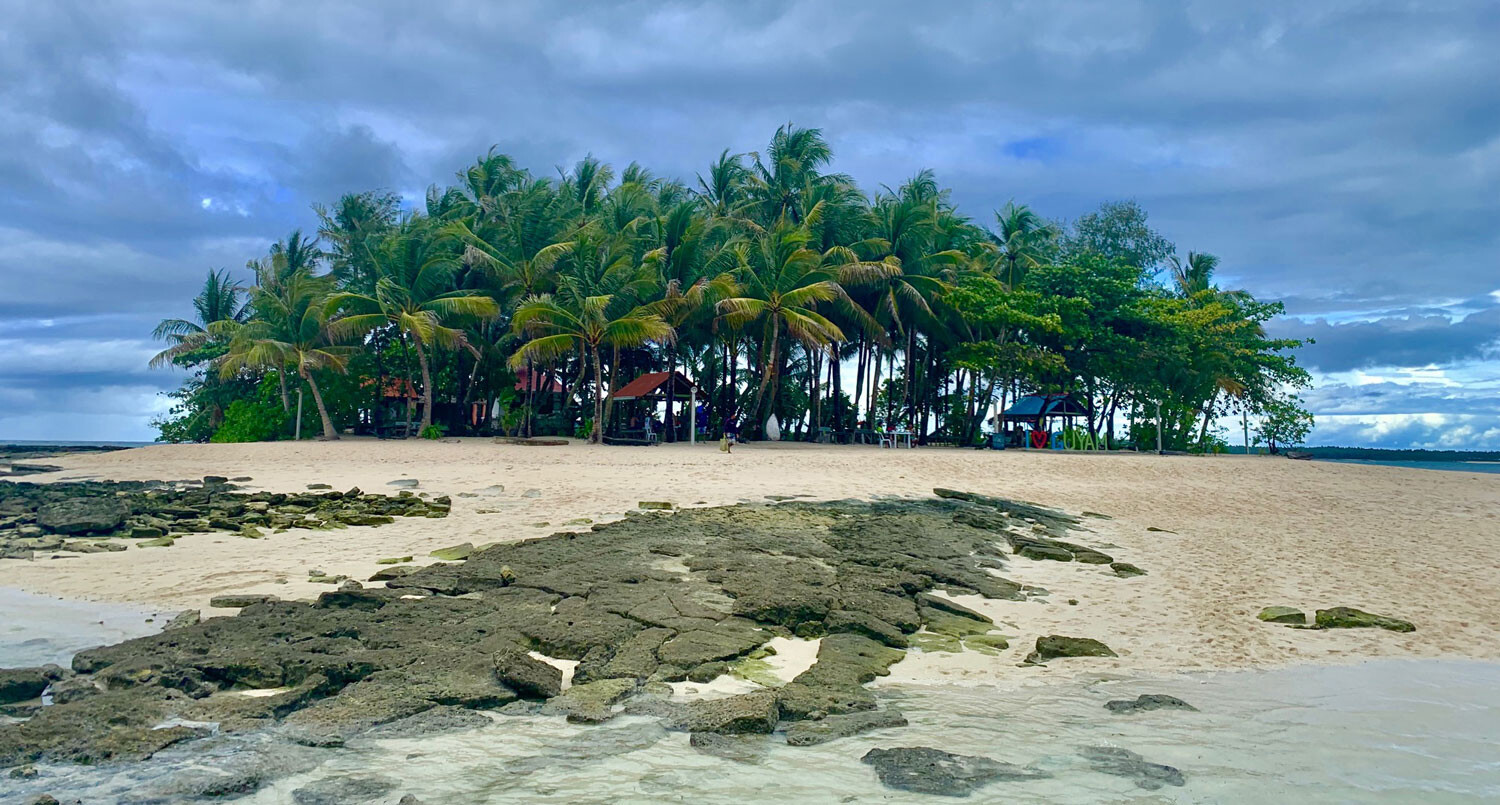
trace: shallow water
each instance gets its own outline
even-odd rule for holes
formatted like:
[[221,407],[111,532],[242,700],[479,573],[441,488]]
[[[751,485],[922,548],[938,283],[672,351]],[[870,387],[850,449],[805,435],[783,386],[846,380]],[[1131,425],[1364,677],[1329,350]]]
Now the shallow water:
[[[296,789],[323,779],[385,780],[390,790],[372,802],[394,803],[405,792],[429,802],[692,803],[950,801],[884,788],[860,758],[873,747],[929,746],[960,754],[981,755],[1050,772],[1051,779],[995,783],[972,795],[975,802],[1171,802],[1428,803],[1496,801],[1500,794],[1500,664],[1454,660],[1381,660],[1358,665],[1152,677],[1115,677],[1010,688],[894,685],[879,688],[884,704],[902,709],[911,725],[811,747],[791,747],[772,737],[755,763],[734,762],[698,753],[683,733],[666,733],[651,719],[624,716],[600,727],[575,727],[556,717],[494,715],[492,725],[460,732],[406,739],[357,740],[340,749],[292,746],[263,735],[223,736],[175,747],[144,763],[101,768],[44,765],[34,781],[0,780],[0,803],[29,802],[43,792],[90,802],[180,801],[180,783],[207,777],[270,778],[242,803],[291,803]],[[0,667],[66,661],[79,649],[156,631],[163,616],[119,606],[63,601],[0,589]],[[1098,746],[1122,748],[1182,771],[1186,785],[1145,790],[1133,779],[1100,773],[1080,753]],[[1197,706],[1201,712],[1166,711],[1113,715],[1102,705],[1144,693],[1171,693]]]
[[[791,747],[772,741],[759,764],[736,763],[703,755],[689,746],[687,735],[659,733],[647,719],[622,719],[592,730],[541,717],[506,717],[490,728],[422,739],[381,741],[364,750],[346,750],[312,774],[284,781],[251,800],[260,803],[287,802],[291,791],[316,776],[380,774],[430,802],[663,802],[736,803],[770,801],[825,802],[943,799],[887,790],[859,759],[872,747],[923,746],[983,756],[1053,772],[1052,779],[990,785],[974,795],[975,800],[1021,802],[1480,802],[1500,797],[1500,664],[1454,661],[1382,661],[1353,666],[1054,684],[1005,690],[979,687],[895,687],[883,689],[887,702],[904,710],[911,725],[811,747]],[[1146,791],[1130,779],[1099,773],[1079,753],[1093,746],[1119,747],[1182,770],[1186,785]],[[1195,704],[1202,712],[1164,711],[1118,716],[1103,709],[1106,700],[1167,692]]]
[[0,667],[20,667],[56,663],[66,666],[78,651],[158,632],[173,613],[164,614],[132,606],[52,598],[0,586]]
[[[239,736],[176,747],[145,763],[110,769],[43,766],[41,778],[18,785],[1,802],[22,802],[44,791],[94,802],[146,801],[172,789],[175,780],[221,773],[260,752],[276,755],[272,768],[297,772],[271,781],[243,803],[290,803],[296,789],[323,779],[385,780],[390,789],[372,802],[392,802],[409,792],[429,803],[646,803],[849,802],[951,800],[885,789],[859,757],[874,747],[929,746],[1048,770],[1051,779],[993,783],[973,795],[974,802],[1165,802],[1430,803],[1495,801],[1500,789],[1500,663],[1420,660],[1160,678],[1120,678],[1014,688],[893,686],[881,689],[886,703],[903,709],[912,724],[813,747],[790,747],[772,738],[756,763],[741,763],[703,755],[689,746],[687,734],[666,732],[647,717],[621,717],[601,727],[579,727],[548,716],[494,716],[494,724],[468,731],[416,738],[355,741],[345,748],[317,749],[273,743],[264,736]],[[1080,752],[1098,746],[1123,748],[1182,771],[1186,785],[1147,790],[1131,779],[1097,772]],[[1171,693],[1197,706],[1201,712],[1161,711],[1119,716],[1104,710],[1104,702],[1143,693]]]

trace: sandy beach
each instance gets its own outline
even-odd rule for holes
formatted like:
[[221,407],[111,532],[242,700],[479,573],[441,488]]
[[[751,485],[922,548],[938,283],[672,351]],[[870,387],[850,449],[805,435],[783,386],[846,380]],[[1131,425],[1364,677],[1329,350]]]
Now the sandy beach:
[[[166,548],[0,562],[0,586],[67,598],[121,602],[168,610],[206,607],[211,595],[265,593],[308,599],[330,588],[306,580],[311,569],[366,579],[382,557],[413,555],[422,564],[434,548],[532,538],[620,518],[644,501],[669,501],[680,507],[715,506],[797,495],[820,499],[926,496],[941,486],[1111,517],[1088,519],[1081,540],[1149,573],[1126,581],[1096,566],[1012,559],[1005,576],[1052,591],[1045,601],[963,601],[991,616],[1013,645],[998,656],[913,652],[885,681],[1034,682],[1074,672],[1158,672],[1270,667],[1388,657],[1500,658],[1500,476],[1245,457],[1204,458],[927,449],[903,450],[796,444],[747,444],[724,456],[714,443],[643,448],[510,446],[479,439],[386,442],[351,439],[338,442],[160,446],[50,460],[66,469],[26,480],[144,480],[197,478],[207,474],[251,477],[247,490],[300,491],[313,482],[392,493],[391,480],[416,478],[418,492],[455,497],[447,519],[405,519],[377,528],[290,532],[255,541],[221,533],[189,536]],[[1418,625],[1411,635],[1377,630],[1300,631],[1259,622],[1254,614],[1269,604],[1308,610],[1344,605],[1402,617]],[[1024,670],[1015,667],[1038,634],[1098,637],[1121,657]]]

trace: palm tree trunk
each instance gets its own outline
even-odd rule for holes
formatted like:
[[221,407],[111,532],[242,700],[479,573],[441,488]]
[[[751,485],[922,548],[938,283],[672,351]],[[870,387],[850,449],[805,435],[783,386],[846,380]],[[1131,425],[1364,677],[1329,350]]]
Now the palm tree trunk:
[[609,374],[608,392],[604,402],[604,414],[606,421],[611,414],[614,401],[613,396],[616,390],[616,383],[618,376],[620,363],[619,348],[616,344],[611,351],[611,360]]
[[[772,317],[766,352],[766,359],[763,364],[761,381],[758,387],[752,410],[755,412],[757,429],[762,433],[769,414],[761,414],[774,405],[775,385],[771,383],[775,371],[778,351],[779,321]],[[769,400],[767,393],[769,385]]]
[[338,440],[339,436],[330,419],[318,386],[311,373],[303,369],[300,374],[308,383],[321,419],[323,431],[323,440]]
[[604,403],[603,398],[604,384],[600,360],[597,345],[590,345],[590,353],[595,381],[594,408],[593,426],[589,438],[590,443],[599,444],[602,440],[603,417]]
[[286,374],[284,369],[277,371],[280,389],[280,394],[284,412],[290,413],[291,409],[288,390],[286,380]]
[[1204,406],[1202,411],[1203,421],[1198,440],[1200,447],[1206,446],[1206,434],[1212,415],[1213,408],[1220,390],[1216,389]]
[[419,364],[423,386],[422,394],[423,408],[420,433],[425,433],[432,423],[433,391],[432,387],[430,369],[422,341],[414,336],[413,341]]

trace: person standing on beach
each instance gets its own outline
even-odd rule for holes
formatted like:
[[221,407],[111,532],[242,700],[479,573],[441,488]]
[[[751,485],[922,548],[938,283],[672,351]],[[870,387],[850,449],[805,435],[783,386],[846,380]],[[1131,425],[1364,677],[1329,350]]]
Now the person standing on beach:
[[732,413],[725,417],[723,424],[723,436],[721,439],[721,452],[732,453],[732,446],[737,440],[739,429],[736,416]]

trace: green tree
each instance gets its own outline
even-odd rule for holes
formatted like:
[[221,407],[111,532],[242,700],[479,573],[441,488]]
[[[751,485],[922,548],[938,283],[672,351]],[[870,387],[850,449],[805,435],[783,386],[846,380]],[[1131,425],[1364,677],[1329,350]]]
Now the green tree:
[[1314,416],[1303,406],[1301,398],[1295,395],[1276,396],[1268,401],[1261,411],[1262,419],[1257,431],[1257,443],[1266,443],[1273,454],[1285,447],[1295,447],[1303,444],[1314,425]]
[[251,296],[252,318],[245,322],[219,321],[210,326],[210,334],[227,339],[228,349],[218,363],[222,377],[234,377],[245,371],[283,371],[290,368],[308,384],[320,416],[325,440],[338,440],[338,433],[329,416],[315,374],[324,369],[342,373],[355,348],[341,344],[328,325],[326,302],[333,286],[331,277],[315,277],[302,270],[279,278],[275,283],[267,283],[264,277]]
[[454,279],[461,266],[457,256],[434,236],[430,221],[415,217],[385,239],[371,256],[378,276],[372,293],[343,292],[332,295],[327,302],[328,310],[339,314],[332,327],[339,337],[363,335],[389,323],[410,339],[421,370],[423,407],[421,427],[424,432],[431,426],[434,395],[430,352],[434,349],[471,348],[463,330],[455,325],[469,319],[493,317],[500,312],[493,298],[474,291],[454,288]]

